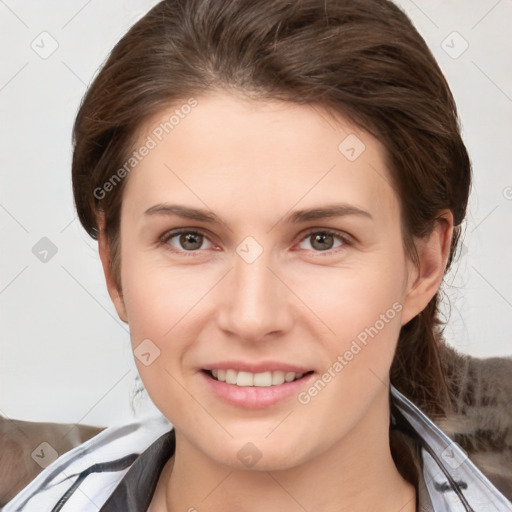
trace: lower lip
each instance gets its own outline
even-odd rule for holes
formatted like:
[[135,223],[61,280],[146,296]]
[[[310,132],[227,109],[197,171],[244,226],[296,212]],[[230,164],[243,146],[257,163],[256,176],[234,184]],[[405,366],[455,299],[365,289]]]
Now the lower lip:
[[216,380],[206,372],[200,371],[199,373],[216,396],[228,403],[235,406],[250,409],[258,409],[272,406],[293,396],[297,396],[300,390],[314,375],[313,373],[307,375],[297,380],[277,385],[264,387],[246,386],[239,386]]

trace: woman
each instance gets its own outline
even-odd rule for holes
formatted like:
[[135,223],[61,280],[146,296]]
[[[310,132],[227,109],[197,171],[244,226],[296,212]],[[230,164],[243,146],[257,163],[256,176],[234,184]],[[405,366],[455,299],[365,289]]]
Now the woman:
[[165,418],[109,429],[57,460],[7,506],[5,510],[148,510],[155,512],[182,510],[369,511],[510,510],[510,504],[466,457],[416,406],[434,419],[444,417],[450,401],[439,344],[438,289],[455,253],[470,188],[470,162],[459,132],[455,105],[446,81],[421,37],[398,8],[388,1],[319,2],[189,0],[160,2],[122,38],[87,93],[74,128],[73,183],[78,216],[88,233],[97,240],[109,292],[120,318],[129,324],[136,364],[147,392]]

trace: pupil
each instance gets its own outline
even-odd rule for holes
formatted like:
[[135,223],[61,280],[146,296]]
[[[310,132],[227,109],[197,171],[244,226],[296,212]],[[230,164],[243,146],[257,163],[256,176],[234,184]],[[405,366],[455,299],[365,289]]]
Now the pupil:
[[202,239],[201,235],[191,233],[187,233],[180,236],[180,242],[183,248],[190,250],[197,249],[201,247],[202,243]]
[[[320,250],[327,250],[331,248],[332,248],[333,242],[333,236],[325,233],[321,233],[319,234],[314,235],[313,240],[313,247],[314,247]],[[320,246],[315,246],[316,243],[320,244],[318,245]]]

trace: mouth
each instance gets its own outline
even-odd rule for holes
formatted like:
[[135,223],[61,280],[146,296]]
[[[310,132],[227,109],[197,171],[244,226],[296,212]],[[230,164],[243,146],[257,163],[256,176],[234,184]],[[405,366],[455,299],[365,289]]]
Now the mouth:
[[198,374],[209,393],[223,402],[241,409],[259,409],[270,408],[279,404],[291,404],[290,400],[296,399],[301,390],[313,382],[317,374],[314,370],[309,370],[307,366],[301,366],[283,361],[219,361],[199,369]]
[[240,387],[273,387],[300,380],[314,372],[313,371],[303,372],[305,373],[287,372],[279,370],[275,371],[267,371],[256,373],[245,371],[238,371],[234,369],[213,369],[209,370],[203,370],[209,377],[217,381],[222,382]]

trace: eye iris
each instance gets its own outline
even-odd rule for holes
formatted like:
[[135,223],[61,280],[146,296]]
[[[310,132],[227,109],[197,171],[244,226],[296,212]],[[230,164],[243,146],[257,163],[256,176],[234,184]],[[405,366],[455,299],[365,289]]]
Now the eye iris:
[[189,250],[199,249],[202,244],[202,235],[198,234],[190,233],[180,234],[180,243],[183,248]]
[[[328,250],[332,248],[333,244],[333,235],[326,233],[320,233],[312,235],[312,245],[315,249],[322,250]],[[314,245],[318,243],[320,245]]]

